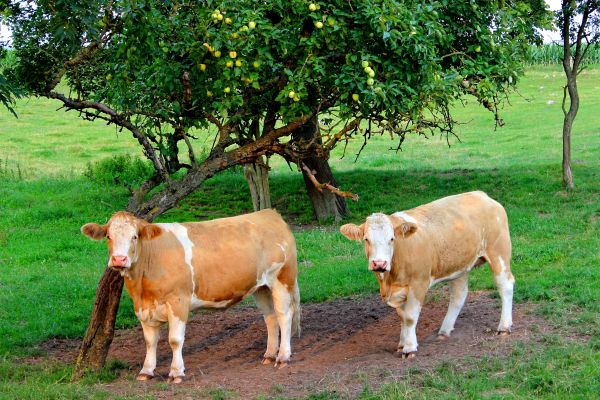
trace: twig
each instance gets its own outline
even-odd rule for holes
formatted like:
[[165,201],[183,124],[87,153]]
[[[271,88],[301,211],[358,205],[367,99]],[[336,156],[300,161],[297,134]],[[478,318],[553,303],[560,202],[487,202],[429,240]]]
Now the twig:
[[311,170],[303,163],[301,163],[302,168],[307,174],[309,178],[315,187],[321,192],[326,189],[335,194],[341,197],[345,198],[349,198],[355,201],[359,201],[359,196],[355,194],[350,192],[342,191],[339,189],[328,183],[320,183],[316,178]]

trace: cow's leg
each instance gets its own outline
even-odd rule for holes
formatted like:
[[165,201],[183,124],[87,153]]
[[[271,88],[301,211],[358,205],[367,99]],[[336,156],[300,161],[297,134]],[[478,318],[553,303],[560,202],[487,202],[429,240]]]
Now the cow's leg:
[[447,313],[444,319],[438,334],[440,339],[448,338],[454,328],[455,323],[458,316],[463,307],[463,306],[468,294],[468,273],[464,273],[464,274],[450,282],[450,299]]
[[281,340],[275,366],[276,365],[284,366],[289,362],[291,355],[291,333],[293,313],[292,304],[292,294],[289,292],[288,287],[276,279],[271,289],[275,311],[281,334]]
[[168,313],[169,333],[169,341],[172,351],[172,361],[169,376],[169,381],[176,383],[181,383],[183,379],[185,369],[183,360],[182,351],[185,335],[186,321],[181,320],[177,315],[171,311]]
[[263,315],[267,328],[268,337],[267,338],[267,348],[263,358],[263,364],[267,364],[275,361],[279,345],[279,327],[274,308],[271,290],[266,287],[260,287],[253,295],[256,302]]
[[159,338],[159,331],[160,325],[141,322],[143,330],[146,347],[146,354],[144,363],[142,369],[138,375],[137,380],[144,381],[150,379],[154,376],[154,370],[156,366],[156,361],[157,345]]
[[396,311],[400,318],[401,322],[400,337],[397,349],[397,352],[402,352],[403,350],[407,332],[406,328],[406,324],[404,318],[404,314],[402,308],[403,307],[397,307]]
[[424,293],[415,293],[415,291],[412,287],[408,293],[406,302],[401,307],[403,318],[404,340],[402,351],[404,357],[409,358],[414,357],[418,346],[416,332],[416,327],[421,309],[421,308],[426,290],[422,291]]
[[510,270],[510,255],[494,255],[489,256],[488,260],[494,275],[494,279],[502,301],[502,308],[500,321],[497,329],[499,333],[505,335],[510,333],[512,325],[512,306],[514,282],[515,282],[514,277]]

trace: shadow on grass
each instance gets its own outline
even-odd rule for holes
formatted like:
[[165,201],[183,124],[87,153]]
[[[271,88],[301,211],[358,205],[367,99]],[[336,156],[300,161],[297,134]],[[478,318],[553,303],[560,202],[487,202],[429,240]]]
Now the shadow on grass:
[[[558,165],[516,167],[508,169],[456,169],[443,171],[435,170],[358,170],[334,173],[340,188],[358,194],[360,198],[359,202],[347,201],[350,214],[347,220],[359,220],[371,213],[378,211],[389,213],[414,207],[448,195],[475,190],[482,190],[503,204],[510,213],[511,208],[534,207],[533,212],[546,213],[547,208],[566,204],[592,201],[600,192],[592,183],[598,180],[598,171],[590,167],[580,166],[576,172],[577,190],[571,194],[564,191],[560,185],[560,170]],[[203,220],[235,215],[252,211],[252,206],[246,182],[240,174],[227,173],[210,180],[199,190],[191,195],[176,209],[170,211],[162,218],[172,220]],[[270,183],[273,206],[293,225],[316,224],[301,174],[277,173],[270,176]]]

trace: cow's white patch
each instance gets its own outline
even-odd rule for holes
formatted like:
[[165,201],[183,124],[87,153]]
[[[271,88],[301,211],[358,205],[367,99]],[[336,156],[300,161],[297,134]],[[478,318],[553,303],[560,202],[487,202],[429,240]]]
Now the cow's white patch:
[[291,330],[293,314],[293,310],[291,306],[292,302],[292,295],[289,291],[288,287],[277,280],[274,280],[272,291],[273,304],[276,316],[279,326],[281,334],[281,340],[276,362],[288,362],[291,356]]
[[514,286],[514,277],[510,273],[503,258],[499,255],[498,260],[502,270],[494,277],[502,302],[501,319],[497,330],[501,332],[511,330],[512,322],[512,302]]
[[407,222],[417,224],[417,220],[413,217],[409,215],[405,212],[401,211],[397,212],[396,212],[392,215],[394,216],[402,218]]
[[169,307],[169,343],[171,347],[173,356],[169,376],[174,378],[184,376],[185,369],[182,354],[182,349],[185,338],[186,323],[175,316],[170,306]]
[[159,338],[159,326],[151,324],[150,325],[143,322],[141,323],[143,330],[146,347],[146,354],[145,359],[142,370],[141,369],[140,374],[154,376],[154,370],[156,366],[156,357],[157,345]]
[[135,238],[137,234],[135,225],[129,220],[119,218],[115,218],[110,224],[107,236],[111,238],[112,244],[112,250],[108,260],[108,266],[112,267],[112,257],[127,257],[127,262],[124,268],[128,268],[137,261],[138,255],[135,246]]
[[406,302],[403,306],[403,323],[406,327],[403,346],[403,353],[409,353],[416,352],[418,345],[416,333],[416,327],[421,309],[421,304],[414,295],[413,291],[409,290]]
[[468,274],[465,274],[450,282],[450,299],[447,313],[440,328],[439,333],[441,335],[449,336],[454,328],[455,322],[463,306],[468,294]]
[[[431,277],[430,280],[429,288],[430,288],[436,284],[442,282],[446,281],[453,280],[459,277],[466,272],[464,271],[466,270],[460,270],[444,277],[435,278]],[[467,266],[467,270],[469,270],[468,268]]]
[[183,247],[184,253],[185,262],[188,266],[190,270],[192,283],[192,293],[195,294],[195,274],[194,269],[192,263],[192,248],[195,244],[189,239],[187,228],[179,223],[159,223],[155,225],[158,225],[162,229],[173,234]]
[[200,308],[215,308],[213,309],[226,308],[231,304],[231,300],[224,300],[216,302],[212,301],[203,300],[198,298],[195,293],[193,293],[191,299],[190,309],[193,310]]
[[366,219],[365,238],[369,244],[369,254],[367,254],[369,264],[376,262],[386,262],[386,270],[391,271],[391,263],[394,249],[392,240],[394,237],[394,231],[391,220],[387,215],[380,213],[374,213]]

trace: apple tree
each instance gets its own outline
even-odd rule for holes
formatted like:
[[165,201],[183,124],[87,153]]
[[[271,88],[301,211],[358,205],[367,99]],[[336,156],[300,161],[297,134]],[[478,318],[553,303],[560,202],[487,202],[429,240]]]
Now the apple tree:
[[[235,165],[245,165],[246,176],[255,189],[256,204],[266,206],[265,189],[268,157],[280,156],[303,172],[308,188],[327,187],[340,194],[327,163],[331,150],[356,139],[366,146],[373,135],[388,135],[398,148],[410,135],[455,134],[451,106],[467,94],[489,109],[499,125],[498,104],[518,80],[528,44],[546,13],[543,0],[384,1],[230,0],[217,1],[173,0],[147,1],[134,0],[43,0],[9,2],[8,20],[14,33],[14,46],[18,61],[10,75],[29,94],[55,99],[84,119],[105,121],[133,135],[154,167],[154,176],[133,191],[127,209],[148,221],[168,210],[214,175]],[[118,274],[107,270],[101,281],[91,322],[79,357],[77,370],[102,367],[112,335],[122,280]],[[328,191],[312,190],[316,212],[339,218],[344,212],[344,200]],[[198,141],[211,137],[214,144],[205,153],[198,152]]]

